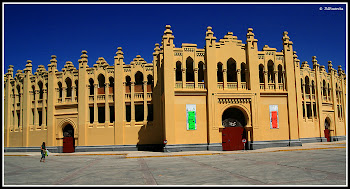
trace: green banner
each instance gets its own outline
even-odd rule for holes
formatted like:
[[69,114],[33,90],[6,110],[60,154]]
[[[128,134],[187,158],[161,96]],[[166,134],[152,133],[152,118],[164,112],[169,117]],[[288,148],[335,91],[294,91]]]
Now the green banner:
[[187,119],[187,130],[196,130],[196,105],[194,104],[188,104],[186,105]]

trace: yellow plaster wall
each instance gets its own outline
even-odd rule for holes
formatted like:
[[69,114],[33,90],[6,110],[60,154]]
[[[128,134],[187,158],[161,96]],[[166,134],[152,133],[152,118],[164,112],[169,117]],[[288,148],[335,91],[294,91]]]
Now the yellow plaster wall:
[[88,138],[87,142],[87,146],[100,145],[113,145],[114,143],[114,128],[112,127],[103,127],[99,128],[88,128],[87,131],[87,138]]
[[22,132],[12,132],[10,133],[9,134],[9,141],[11,145],[11,147],[19,147],[23,146],[22,143],[22,134],[23,136]]
[[[259,109],[258,129],[254,129],[253,133],[254,137],[254,141],[260,141],[283,140],[288,140],[289,136],[288,120],[287,97],[278,97],[274,96],[276,97],[261,97],[258,105]],[[278,105],[279,128],[277,129],[270,129],[270,124],[269,105]]]
[[[206,96],[175,96],[175,112],[174,120],[175,124],[175,128],[176,144],[192,144],[207,143],[207,133],[206,110]],[[187,130],[186,113],[186,104],[196,104],[196,120],[197,126],[196,130]]]
[[41,146],[43,141],[44,142],[47,144],[47,130],[35,130],[33,131],[29,131],[28,140],[28,146]]

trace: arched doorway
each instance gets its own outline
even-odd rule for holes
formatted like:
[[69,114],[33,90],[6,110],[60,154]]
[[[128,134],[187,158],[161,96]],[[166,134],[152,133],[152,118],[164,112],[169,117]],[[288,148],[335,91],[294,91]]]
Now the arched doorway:
[[71,153],[75,151],[75,147],[74,134],[74,129],[72,125],[68,124],[63,128],[63,153]]
[[331,142],[331,138],[330,133],[331,129],[330,131],[330,119],[327,117],[325,120],[324,124],[325,128],[324,133],[325,137],[327,140],[327,142]]
[[222,146],[224,151],[243,150],[245,149],[245,144],[247,144],[248,143],[243,143],[242,140],[247,138],[246,135],[245,127],[247,123],[246,116],[239,108],[231,107],[225,110],[222,115],[222,126],[223,124],[224,128],[222,131]]

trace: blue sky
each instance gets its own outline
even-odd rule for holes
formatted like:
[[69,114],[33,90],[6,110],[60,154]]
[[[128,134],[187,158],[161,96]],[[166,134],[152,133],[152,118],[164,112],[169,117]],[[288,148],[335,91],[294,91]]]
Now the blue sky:
[[[58,68],[60,72],[66,61],[72,61],[75,67],[78,68],[78,61],[82,50],[87,50],[89,58],[88,66],[93,66],[99,57],[104,57],[110,66],[114,64],[114,57],[118,47],[123,47],[124,60],[128,65],[138,54],[148,62],[152,62],[152,55],[155,43],[161,43],[162,36],[166,25],[170,25],[175,37],[174,42],[176,47],[181,47],[181,43],[195,43],[199,48],[203,48],[205,43],[205,34],[207,26],[211,26],[218,42],[229,31],[245,44],[247,29],[251,27],[258,41],[259,51],[265,45],[282,50],[282,35],[285,30],[293,42],[293,47],[301,61],[308,61],[312,69],[312,56],[316,56],[319,64],[327,66],[327,61],[332,60],[334,69],[341,65],[345,71],[347,60],[346,46],[347,36],[346,4],[7,4],[3,4],[4,8],[3,31],[3,37],[4,73],[6,73],[9,65],[14,65],[15,72],[19,69],[23,70],[27,60],[32,60],[34,73],[39,65],[44,65],[46,70],[52,55],[57,55]],[[342,7],[344,10],[320,10],[320,7]]]

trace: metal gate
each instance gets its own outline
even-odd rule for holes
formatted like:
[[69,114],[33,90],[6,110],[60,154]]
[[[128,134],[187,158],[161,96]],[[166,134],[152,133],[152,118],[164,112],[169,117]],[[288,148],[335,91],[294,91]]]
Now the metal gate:
[[330,134],[330,130],[329,129],[325,129],[324,132],[325,137],[327,140],[327,142],[331,142],[331,140],[330,137],[331,139]]
[[74,148],[74,138],[72,137],[64,137],[63,140],[63,153],[71,153],[75,151]]
[[223,151],[243,150],[244,150],[244,143],[242,143],[242,141],[244,134],[244,128],[242,127],[225,127],[222,131],[222,145]]

